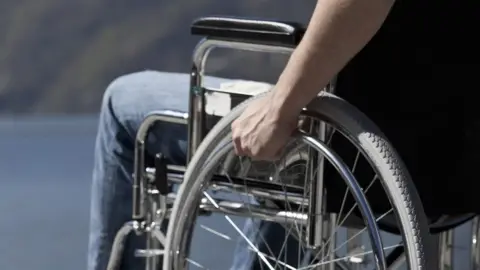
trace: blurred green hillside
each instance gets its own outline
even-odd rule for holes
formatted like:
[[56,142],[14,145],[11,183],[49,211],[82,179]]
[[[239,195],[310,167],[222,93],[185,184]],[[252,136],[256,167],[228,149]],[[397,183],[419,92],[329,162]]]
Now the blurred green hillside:
[[[122,74],[147,69],[161,70],[177,72],[188,72],[191,65],[190,59],[192,50],[199,38],[190,36],[189,27],[192,20],[200,16],[213,15],[237,15],[307,22],[315,1],[306,0],[130,0],[3,0],[0,3],[0,114],[89,113],[97,111],[105,86],[113,79]],[[284,57],[261,54],[219,51],[212,56],[208,70],[217,75],[274,81],[286,58]]]

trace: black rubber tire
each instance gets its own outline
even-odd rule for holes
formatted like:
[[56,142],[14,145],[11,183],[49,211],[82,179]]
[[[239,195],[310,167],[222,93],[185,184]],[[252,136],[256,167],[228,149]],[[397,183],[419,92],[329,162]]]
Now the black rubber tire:
[[[351,141],[356,144],[370,161],[372,166],[376,171],[397,217],[401,230],[407,258],[407,262],[410,270],[428,270],[435,269],[437,264],[433,247],[429,232],[428,224],[421,201],[407,169],[396,151],[377,126],[356,108],[344,100],[332,94],[322,92],[308,107],[308,111],[312,114],[334,126],[348,136]],[[175,263],[174,255],[184,240],[190,236],[181,235],[184,227],[193,224],[185,224],[186,209],[197,200],[194,194],[204,182],[197,178],[201,173],[211,153],[215,151],[220,142],[231,136],[230,129],[231,124],[242,112],[251,100],[264,96],[259,95],[249,99],[236,107],[227,115],[219,121],[202,142],[188,166],[183,183],[177,195],[173,208],[168,229],[166,251],[163,270],[181,270],[174,268]]]

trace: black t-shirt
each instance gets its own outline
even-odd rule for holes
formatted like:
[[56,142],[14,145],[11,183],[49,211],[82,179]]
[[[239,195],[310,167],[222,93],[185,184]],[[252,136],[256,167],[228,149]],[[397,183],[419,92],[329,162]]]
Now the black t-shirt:
[[[480,213],[480,204],[471,202],[467,199],[454,201],[445,199],[459,193],[463,193],[465,198],[475,199],[480,186],[480,179],[472,169],[465,168],[465,164],[472,164],[475,156],[480,163],[480,155],[472,155],[472,152],[480,153],[480,143],[464,145],[466,135],[480,117],[475,92],[478,88],[478,49],[476,38],[478,9],[474,1],[443,0],[435,1],[398,0],[383,26],[371,41],[344,69],[339,75],[337,93],[369,116],[382,130],[397,149],[407,165],[428,212],[432,213],[441,208],[450,212],[461,212],[478,204],[475,210]],[[477,135],[480,141],[480,123]]]

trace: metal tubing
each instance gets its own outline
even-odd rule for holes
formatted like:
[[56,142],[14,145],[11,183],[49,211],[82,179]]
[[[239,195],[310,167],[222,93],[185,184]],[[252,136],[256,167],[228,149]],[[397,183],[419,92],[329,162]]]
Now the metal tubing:
[[452,269],[453,265],[453,258],[454,254],[453,249],[453,240],[454,242],[453,230],[447,230],[449,231],[442,232],[439,237],[440,239],[439,243],[440,261],[440,270],[448,270]]
[[187,163],[190,161],[206,133],[205,90],[202,84],[205,70],[206,60],[210,52],[215,48],[224,48],[248,51],[275,53],[291,53],[294,49],[289,47],[284,47],[237,42],[233,41],[219,40],[204,38],[197,45],[193,54],[193,65],[191,70],[190,79],[189,108],[189,113],[190,117],[188,121],[188,140]]
[[206,198],[202,198],[200,206],[200,209],[211,212],[219,212],[232,215],[239,216],[254,218],[259,218],[266,221],[270,221],[279,223],[306,224],[307,215],[300,212],[288,211],[281,210],[274,208],[270,208],[256,205],[246,204],[242,202],[239,202],[223,200],[224,201],[217,200],[215,205],[210,202]]
[[474,270],[480,270],[480,242],[479,244],[480,238],[480,221],[478,216],[472,219],[472,232],[471,253],[471,269]]
[[377,269],[381,270],[386,268],[385,253],[384,255],[383,245],[376,220],[367,201],[362,189],[358,184],[352,173],[337,154],[329,149],[327,145],[321,141],[309,135],[303,135],[302,137],[305,142],[318,151],[333,165],[335,169],[339,172],[356,201],[367,229],[369,235]]
[[[324,188],[324,157],[320,156],[318,152],[309,150],[309,157],[308,167],[310,183],[309,187],[310,191],[309,201],[311,202],[308,210],[309,216],[308,231],[307,229],[308,236],[307,240],[310,247],[317,248],[321,246],[324,240],[324,220],[326,197],[326,192]],[[318,120],[312,120],[310,128],[310,134],[317,137],[320,140],[325,142],[325,139],[328,131],[325,123]],[[334,78],[330,84],[325,87],[324,91],[332,93],[335,91],[335,86],[336,78]],[[323,252],[327,252],[323,248]],[[321,267],[325,269],[327,267]]]
[[139,226],[135,221],[131,221],[124,224],[121,229],[117,232],[112,247],[112,249],[106,270],[120,270],[123,254],[125,250],[125,246],[128,235]]
[[[325,212],[324,209],[324,189],[323,172],[324,158],[320,156],[318,152],[309,147],[308,175],[306,181],[309,180],[310,184],[309,208],[308,243],[310,247],[315,249],[321,247],[323,240],[323,216]],[[316,120],[311,122],[310,135],[317,137],[323,141],[324,135],[324,124]]]
[[[149,217],[147,218],[149,227],[146,236],[146,251],[155,251],[161,249],[160,243],[152,232],[156,230],[160,230],[160,226],[154,222],[158,207],[158,202],[153,199],[149,201],[150,205],[148,213]],[[145,270],[157,270],[159,265],[159,260],[158,256],[149,254],[145,259]]]
[[163,111],[159,111],[153,112],[147,115],[137,131],[135,143],[134,167],[133,184],[133,201],[132,220],[140,220],[145,218],[145,194],[146,184],[144,175],[145,167],[145,163],[144,159],[145,155],[145,143],[150,129],[156,121],[161,121],[182,124],[187,124],[188,114],[174,111],[165,110]]

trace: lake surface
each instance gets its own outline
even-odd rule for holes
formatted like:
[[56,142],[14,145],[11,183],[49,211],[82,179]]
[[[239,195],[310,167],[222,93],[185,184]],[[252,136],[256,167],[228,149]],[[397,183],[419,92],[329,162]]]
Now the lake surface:
[[[88,227],[89,201],[94,142],[97,125],[97,118],[90,116],[74,117],[24,118],[0,119],[0,212],[2,216],[0,224],[0,270],[85,270]],[[466,244],[469,239],[469,224],[455,231],[456,269],[462,270],[467,269],[469,251]],[[234,229],[228,228],[224,218],[219,217],[209,221],[207,225],[226,233]],[[219,260],[220,264],[225,265],[229,263],[232,254],[220,254],[219,251],[206,260]],[[196,245],[214,247],[216,243],[209,242],[200,234]],[[219,245],[226,244],[219,241]]]
[[76,118],[28,119],[0,120],[0,211],[2,215],[0,226],[0,270],[52,269],[85,269],[89,206],[90,179],[92,164],[92,157],[96,126],[96,118],[88,117]]

